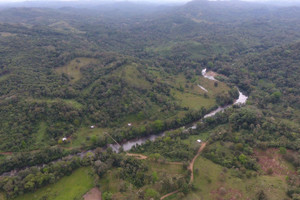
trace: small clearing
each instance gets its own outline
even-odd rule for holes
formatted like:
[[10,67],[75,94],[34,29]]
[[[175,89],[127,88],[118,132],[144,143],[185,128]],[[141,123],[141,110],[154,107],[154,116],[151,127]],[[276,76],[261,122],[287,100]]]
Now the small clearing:
[[149,158],[146,156],[141,154],[127,153],[126,154],[127,156],[131,156],[136,158],[137,159],[143,160]]
[[282,158],[282,154],[279,153],[279,149],[271,148],[269,149],[265,150],[267,151],[254,150],[255,158],[259,159],[258,160],[258,162],[261,168],[264,173],[268,174],[268,171],[272,170],[272,173],[268,175],[280,176],[283,175],[288,175],[295,172],[289,168],[288,163]]
[[97,63],[97,59],[92,58],[88,58],[80,57],[81,58],[76,58],[71,61],[67,64],[61,67],[56,68],[55,71],[59,74],[67,74],[70,78],[72,83],[73,83],[80,79],[82,76],[80,69],[87,66],[91,64],[95,64]]
[[101,191],[96,187],[93,188],[83,196],[84,200],[102,200],[101,193]]

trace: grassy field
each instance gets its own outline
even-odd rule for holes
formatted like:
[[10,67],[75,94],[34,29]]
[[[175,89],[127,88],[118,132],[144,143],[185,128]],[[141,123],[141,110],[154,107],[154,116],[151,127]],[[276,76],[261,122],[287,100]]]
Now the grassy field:
[[204,133],[199,135],[192,135],[190,136],[186,139],[182,140],[183,143],[188,144],[188,145],[194,147],[198,147],[199,149],[200,145],[197,141],[199,139],[203,141],[206,141],[210,134],[207,132]]
[[29,193],[18,197],[14,200],[39,200],[43,199],[54,200],[68,200],[79,199],[88,191],[94,186],[94,178],[89,174],[93,171],[89,168],[87,167],[85,168],[81,168],[73,172],[70,176],[64,177],[61,179],[56,183],[42,188],[33,193]]
[[93,64],[97,63],[97,59],[91,58],[87,58],[81,57],[79,58],[73,59],[73,60],[68,63],[68,64],[61,67],[56,68],[56,72],[59,74],[63,74],[64,73],[68,75],[71,79],[72,84],[73,83],[80,79],[82,75],[81,76],[80,68],[81,68],[88,65],[89,64]]
[[[210,108],[216,104],[215,98],[217,94],[220,94],[229,90],[230,88],[224,83],[218,81],[218,87],[214,86],[214,81],[207,79],[201,76],[195,76],[190,80],[186,79],[182,74],[179,74],[166,81],[175,88],[171,92],[177,101],[178,100],[179,104],[184,107],[188,107],[192,109],[201,109],[201,107]],[[198,88],[198,84],[199,84],[209,91],[207,93],[199,87]],[[206,95],[206,97],[203,96]]]
[[[235,170],[231,169],[224,170],[222,166],[216,164],[211,161],[199,156],[195,162],[194,171],[195,176],[194,183],[196,190],[189,193],[184,199],[189,200],[199,200],[227,199],[255,199],[255,195],[261,190],[263,190],[269,199],[283,199],[286,197],[285,190],[287,186],[284,180],[285,176],[265,176],[265,175],[249,178],[238,178],[235,174]],[[173,195],[166,199],[177,199],[177,195]]]
[[86,146],[87,145],[91,145],[92,143],[92,137],[94,136],[99,137],[104,136],[104,133],[109,131],[108,130],[110,129],[100,128],[95,127],[97,128],[92,129],[89,127],[82,127],[75,133],[74,133],[71,139],[71,142],[65,145],[66,147],[70,147],[77,148],[81,147],[84,142]]
[[177,90],[172,92],[175,98],[182,107],[186,107],[197,110],[201,109],[201,107],[209,108],[215,105],[215,99],[207,98],[206,98],[202,96],[190,93],[182,92],[181,92]]
[[36,141],[36,145],[38,146],[43,145],[45,145],[46,139],[47,141],[47,136],[46,132],[47,126],[46,122],[41,122],[39,126],[39,130],[38,131],[34,137]]
[[137,69],[137,64],[135,63],[131,63],[133,64],[123,66],[118,72],[118,73],[115,75],[120,76],[125,79],[126,82],[131,86],[137,88],[146,89],[150,89],[151,87],[151,85],[143,76]]

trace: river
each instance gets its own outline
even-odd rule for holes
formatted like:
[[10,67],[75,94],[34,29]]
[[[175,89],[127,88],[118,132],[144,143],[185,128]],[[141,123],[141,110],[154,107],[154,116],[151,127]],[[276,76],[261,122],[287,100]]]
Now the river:
[[[122,147],[124,151],[129,151],[132,147],[136,145],[140,145],[146,143],[146,141],[151,140],[149,141],[154,141],[159,137],[161,137],[165,135],[165,131],[161,133],[152,135],[140,138],[132,139],[120,144],[109,144],[108,147],[112,147],[113,151],[118,152],[120,147]],[[235,104],[245,104],[248,98],[248,97],[243,94],[243,93],[239,91],[239,96],[237,100],[231,105],[227,105],[222,107],[218,107],[218,108],[205,115],[204,118],[211,117],[215,115],[216,113],[224,111],[227,108]],[[82,158],[88,153],[91,152],[95,152],[92,150],[88,150],[90,151],[81,152],[77,154],[73,155],[69,155],[68,157],[71,158],[74,156],[78,156]],[[12,170],[12,171],[4,173],[0,176],[11,176],[15,175],[18,171],[19,170]],[[206,69],[205,69],[203,70],[202,71],[202,75],[206,78],[210,79],[211,80],[218,81],[212,76],[210,76],[206,75]],[[190,129],[197,129],[197,125],[194,121],[194,125],[192,122],[189,126],[189,127],[185,128],[186,131]],[[52,164],[63,159],[59,159],[51,162]],[[45,166],[42,163],[41,165],[37,165],[37,167],[41,167]],[[197,122],[199,121],[198,119]]]
[[[112,151],[118,152],[120,147],[122,147],[124,151],[129,151],[132,147],[136,145],[140,145],[146,143],[147,140],[153,141],[157,138],[165,135],[165,132],[162,133],[148,136],[136,139],[133,139],[120,144],[110,144],[109,147],[110,147],[114,150]],[[235,104],[245,104],[248,98],[248,97],[241,92],[239,90],[239,96],[237,100],[231,105],[227,105],[222,107],[218,107],[217,109],[212,111],[204,116],[204,118],[206,118],[214,116],[215,114],[219,112],[223,112],[226,108],[230,107]],[[202,75],[206,78],[214,81],[218,81],[212,76],[210,76],[206,74],[206,69],[203,69],[202,71]],[[197,125],[196,124],[192,124],[191,126],[184,130],[195,129],[197,128]]]

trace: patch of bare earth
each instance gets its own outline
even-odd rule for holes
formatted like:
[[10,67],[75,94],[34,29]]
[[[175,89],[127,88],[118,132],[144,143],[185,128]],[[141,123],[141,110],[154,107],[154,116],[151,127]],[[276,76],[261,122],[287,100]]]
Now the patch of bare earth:
[[258,164],[259,164],[263,172],[264,172],[269,175],[274,175],[279,176],[284,175],[288,175],[295,172],[289,170],[288,167],[284,161],[283,157],[282,159],[282,154],[280,154],[278,149],[272,148],[271,148],[264,151],[258,150],[254,150],[254,157],[258,160]]
[[0,152],[1,155],[12,155],[12,152]]
[[215,76],[219,75],[217,73],[212,71],[208,71],[206,74],[206,75],[215,77]]
[[126,153],[127,156],[131,156],[136,158],[137,159],[143,160],[149,158],[147,156],[140,154]]
[[83,196],[84,200],[102,200],[101,196],[101,192],[98,188],[94,187],[96,188],[93,188]]
[[206,73],[206,75],[211,76],[215,78],[219,76],[220,77],[226,78],[226,76],[221,74],[215,73],[217,72],[209,71]]
[[220,187],[219,188],[210,192],[212,194],[213,198],[213,199],[220,200],[239,200],[243,198],[243,197],[242,193],[238,190],[230,188]]

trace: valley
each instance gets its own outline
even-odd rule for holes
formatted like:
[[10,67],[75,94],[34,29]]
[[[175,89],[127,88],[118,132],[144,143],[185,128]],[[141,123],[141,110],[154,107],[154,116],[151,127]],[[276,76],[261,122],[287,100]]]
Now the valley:
[[40,2],[0,4],[0,200],[72,200],[118,200],[173,200],[177,199],[192,200],[249,200],[295,200],[300,198],[300,89],[298,78],[300,74],[300,7],[296,5],[292,7],[241,1],[216,1],[197,0],[179,4],[161,4],[125,2],[61,2],[44,4]]

